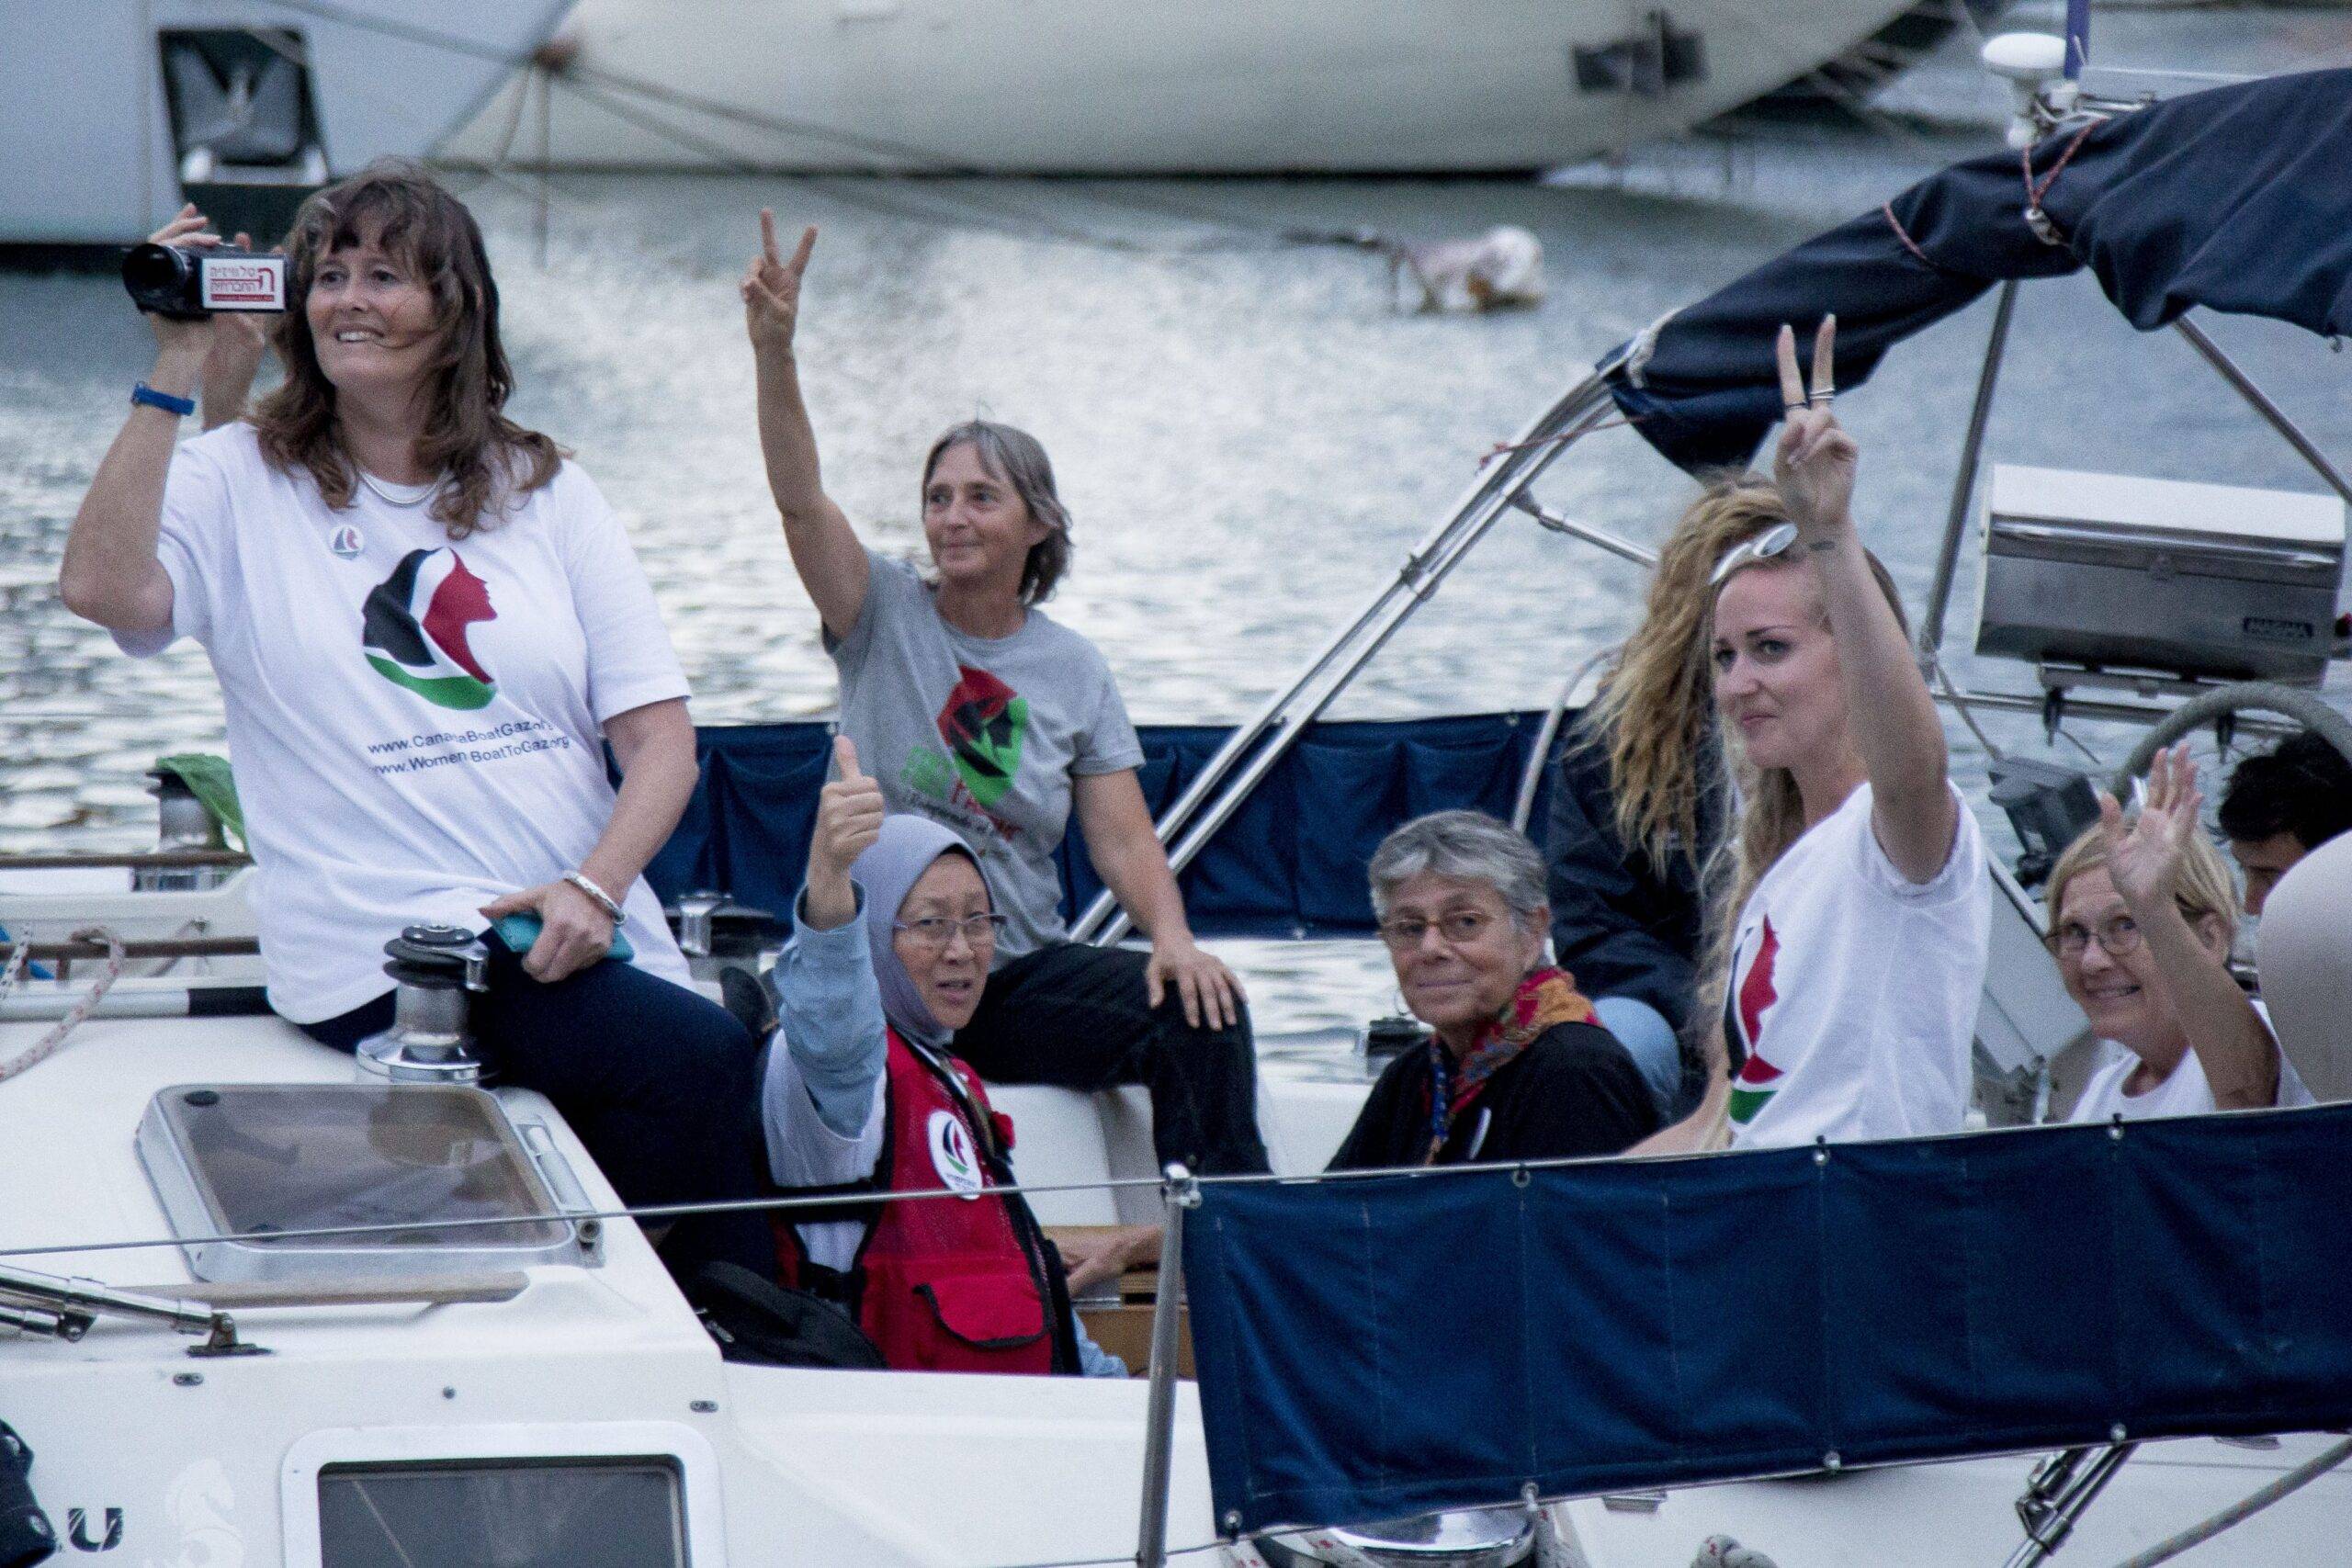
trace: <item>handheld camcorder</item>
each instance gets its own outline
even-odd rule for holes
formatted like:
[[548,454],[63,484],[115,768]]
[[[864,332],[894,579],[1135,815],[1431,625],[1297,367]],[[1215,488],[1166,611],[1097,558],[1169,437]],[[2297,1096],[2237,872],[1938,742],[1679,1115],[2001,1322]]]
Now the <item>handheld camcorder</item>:
[[263,254],[224,247],[184,249],[146,242],[129,250],[121,266],[125,288],[140,310],[179,320],[200,320],[216,311],[274,312],[286,309],[287,259],[283,254]]

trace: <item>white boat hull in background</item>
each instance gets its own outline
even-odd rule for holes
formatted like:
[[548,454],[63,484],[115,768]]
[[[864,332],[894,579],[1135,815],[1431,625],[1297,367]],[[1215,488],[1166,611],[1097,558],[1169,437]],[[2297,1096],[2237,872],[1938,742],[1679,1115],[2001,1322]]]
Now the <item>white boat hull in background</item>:
[[[1905,0],[1814,0],[1796,7],[1741,0],[1681,0],[1665,8],[1614,0],[1202,0],[1183,6],[1103,4],[1102,0],[718,0],[686,8],[664,0],[584,0],[565,25],[581,69],[554,91],[547,156],[562,168],[707,168],[718,162],[776,171],[955,171],[1106,174],[1506,170],[1549,166],[1680,130],[1789,82],[1855,45],[1906,8]],[[1578,88],[1575,54],[1656,34],[1660,15],[1674,35],[1696,35],[1700,69],[1649,87]],[[458,161],[540,160],[536,127],[514,137],[515,81],[444,150]]]
[[[458,0],[340,0],[336,19],[268,0],[7,0],[0,54],[0,94],[7,105],[6,156],[0,158],[0,244],[83,245],[134,243],[160,225],[183,201],[178,165],[156,36],[165,29],[282,29],[299,33],[311,61],[314,105],[329,174],[342,175],[384,155],[423,156],[473,114],[559,21],[570,0],[506,0],[488,6]],[[479,52],[461,51],[431,39],[445,36],[464,39]]]

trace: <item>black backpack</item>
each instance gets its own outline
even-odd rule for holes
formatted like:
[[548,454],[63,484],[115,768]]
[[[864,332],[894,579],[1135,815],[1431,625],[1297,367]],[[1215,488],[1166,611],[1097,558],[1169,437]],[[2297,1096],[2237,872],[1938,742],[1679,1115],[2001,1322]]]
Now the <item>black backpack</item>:
[[884,1370],[885,1359],[869,1337],[840,1308],[811,1292],[784,1286],[734,1263],[712,1262],[698,1270],[687,1293],[727,1359],[766,1365],[844,1370]]

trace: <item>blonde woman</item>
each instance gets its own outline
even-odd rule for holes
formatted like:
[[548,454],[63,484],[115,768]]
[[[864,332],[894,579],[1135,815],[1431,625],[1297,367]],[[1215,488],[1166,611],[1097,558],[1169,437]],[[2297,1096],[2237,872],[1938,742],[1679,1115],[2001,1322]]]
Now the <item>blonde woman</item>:
[[1702,870],[1724,838],[1726,792],[1712,707],[1708,577],[1729,550],[1788,521],[1778,491],[1758,475],[1739,475],[1713,482],[1677,522],[1660,551],[1640,625],[1627,639],[1600,692],[1562,746],[1544,840],[1555,960],[1592,998],[1601,1021],[1623,1043],[1669,1119],[1689,1112],[1704,1083],[1686,1072],[1682,1043],[1695,1011],[1705,906]]
[[1977,828],[1949,777],[1942,728],[1907,644],[1891,581],[1860,541],[1849,510],[1860,450],[1832,414],[1834,318],[1816,333],[1811,393],[1799,375],[1793,333],[1783,327],[1777,353],[1787,418],[1774,455],[1774,479],[1790,521],[1732,548],[1713,570],[1711,637],[1715,709],[1735,764],[1742,805],[1715,918],[1728,945],[1722,969],[1724,1032],[1706,1102],[1691,1120],[1660,1136],[1659,1146],[1703,1146],[1727,1130],[1735,1147],[1916,1135],[1958,1130],[1967,1104],[1971,1043],[1989,940],[1989,886]]
[[2102,820],[2067,847],[2053,868],[2047,891],[2052,926],[2047,939],[2067,988],[2099,1036],[2121,1047],[2088,1083],[2069,1119],[2078,1122],[2199,1114],[2220,1110],[2312,1104],[2312,1096],[2284,1060],[2259,1006],[2242,991],[2225,965],[2239,919],[2238,898],[2222,856],[2199,829],[2199,792],[2185,744],[2154,759],[2145,804],[2128,825],[2114,796],[2102,796]]

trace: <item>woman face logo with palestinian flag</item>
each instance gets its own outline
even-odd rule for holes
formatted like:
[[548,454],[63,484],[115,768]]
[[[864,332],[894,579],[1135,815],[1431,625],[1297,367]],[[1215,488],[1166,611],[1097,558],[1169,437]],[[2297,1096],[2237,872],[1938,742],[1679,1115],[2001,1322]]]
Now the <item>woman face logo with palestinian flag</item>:
[[370,591],[363,605],[363,643],[368,663],[382,676],[443,707],[467,711],[484,707],[493,696],[496,683],[468,646],[468,626],[497,618],[485,581],[469,570],[453,547],[409,551],[388,578]]

